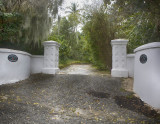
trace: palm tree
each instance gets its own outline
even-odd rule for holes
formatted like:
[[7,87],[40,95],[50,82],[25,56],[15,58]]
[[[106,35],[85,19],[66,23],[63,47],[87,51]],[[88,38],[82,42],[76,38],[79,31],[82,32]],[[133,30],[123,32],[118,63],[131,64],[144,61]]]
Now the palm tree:
[[76,41],[78,45],[78,34],[77,29],[79,22],[80,24],[79,18],[80,20],[80,11],[83,9],[79,9],[79,5],[76,3],[71,3],[71,6],[66,8],[70,9],[69,10],[65,12],[70,14],[69,17],[73,19],[74,33],[75,31]]

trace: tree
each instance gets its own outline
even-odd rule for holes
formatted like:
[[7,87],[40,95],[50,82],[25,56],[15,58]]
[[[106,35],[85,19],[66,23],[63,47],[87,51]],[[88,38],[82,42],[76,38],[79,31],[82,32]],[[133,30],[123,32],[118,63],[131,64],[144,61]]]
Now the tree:
[[[8,34],[9,39],[8,37],[7,41],[10,41],[15,42],[16,45],[18,41],[19,42],[29,45],[31,47],[36,47],[40,46],[41,42],[47,39],[48,34],[49,34],[52,22],[52,16],[58,13],[58,8],[62,3],[63,0],[38,0],[40,1],[34,0],[1,0],[1,4],[0,5],[3,6],[0,13],[0,22],[2,29],[0,30],[4,32],[3,33]],[[9,35],[8,30],[3,30],[5,29],[4,26],[6,26],[7,23],[3,22],[5,21],[1,21],[6,17],[3,16],[7,14],[7,13],[11,15],[16,15],[13,13],[15,13],[19,14],[21,18],[16,19],[19,21],[20,21],[18,31],[19,29],[19,33],[17,33],[15,32],[13,36],[13,33],[11,38]],[[6,42],[6,38],[5,40],[4,37],[5,36],[1,37],[1,42]],[[3,32],[0,32],[1,35],[2,33]]]
[[117,36],[115,37],[120,37],[129,38],[130,40],[128,46],[128,48],[129,52],[133,52],[134,49],[140,45],[147,43],[152,42],[160,41],[160,1],[158,0],[118,0],[114,1],[111,5],[111,0],[104,0],[104,1],[108,6],[110,3],[110,16],[111,14],[113,18],[117,18],[113,21],[117,20],[118,25],[117,29]]
[[92,60],[91,60],[93,64],[97,65],[99,68],[104,69],[109,69],[110,71],[112,64],[112,51],[110,43],[111,40],[114,39],[115,33],[114,27],[110,21],[110,17],[105,13],[105,8],[104,6],[100,6],[100,8],[91,8],[88,16],[86,16],[88,21],[86,23],[83,28],[83,33],[84,33],[90,47],[91,48]]
[[80,13],[81,9],[78,9],[79,5],[75,3],[72,3],[70,7],[67,8],[70,10],[66,11],[66,12],[70,14],[69,16],[69,20],[73,23],[73,29],[75,33],[77,45],[78,43],[78,38],[77,27],[80,22],[79,20],[80,16]]

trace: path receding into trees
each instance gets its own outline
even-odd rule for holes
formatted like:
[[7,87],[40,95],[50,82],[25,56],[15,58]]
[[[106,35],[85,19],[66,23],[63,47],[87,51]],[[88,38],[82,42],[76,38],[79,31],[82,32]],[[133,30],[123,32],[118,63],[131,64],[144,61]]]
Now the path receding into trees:
[[89,65],[74,65],[60,71],[60,74],[54,75],[56,76],[40,74],[32,75],[29,79],[12,84],[0,86],[0,124],[105,124],[120,123],[124,124],[135,123],[141,124],[148,123],[160,123],[160,117],[158,113],[147,106],[139,99],[135,97],[132,92],[125,91],[122,86],[122,79],[118,78],[112,78],[105,74],[101,74]]
[[88,64],[74,64],[76,65],[71,65],[61,70],[60,70],[59,74],[66,74],[81,75],[99,75],[97,74],[106,75],[110,75],[105,72],[101,72],[95,69],[95,68]]
[[59,74],[76,74],[87,75],[91,75],[96,73],[95,69],[92,68],[91,65],[82,65],[77,64],[73,65],[69,65],[71,66],[65,68],[61,70]]

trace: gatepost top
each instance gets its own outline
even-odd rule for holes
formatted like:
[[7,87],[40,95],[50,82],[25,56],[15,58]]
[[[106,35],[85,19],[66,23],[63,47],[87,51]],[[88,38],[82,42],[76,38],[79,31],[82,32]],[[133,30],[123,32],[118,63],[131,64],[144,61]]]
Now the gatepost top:
[[111,45],[117,44],[118,45],[127,45],[127,44],[129,40],[127,39],[113,39],[115,40],[111,40]]
[[56,46],[60,47],[60,44],[58,42],[54,41],[44,41],[43,44],[45,46]]

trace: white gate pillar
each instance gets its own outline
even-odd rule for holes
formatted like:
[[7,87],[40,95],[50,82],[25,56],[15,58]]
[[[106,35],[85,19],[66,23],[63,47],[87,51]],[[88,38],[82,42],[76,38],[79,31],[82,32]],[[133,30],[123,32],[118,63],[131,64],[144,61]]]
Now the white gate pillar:
[[112,77],[128,77],[127,61],[126,56],[127,58],[127,52],[126,48],[128,41],[129,40],[121,39],[115,39],[117,40],[113,40],[111,41],[112,49],[112,68],[111,73]]
[[43,43],[44,47],[44,65],[42,71],[42,73],[47,74],[56,74],[59,70],[59,66],[58,68],[59,62],[59,50],[60,44],[54,41],[46,41]]

